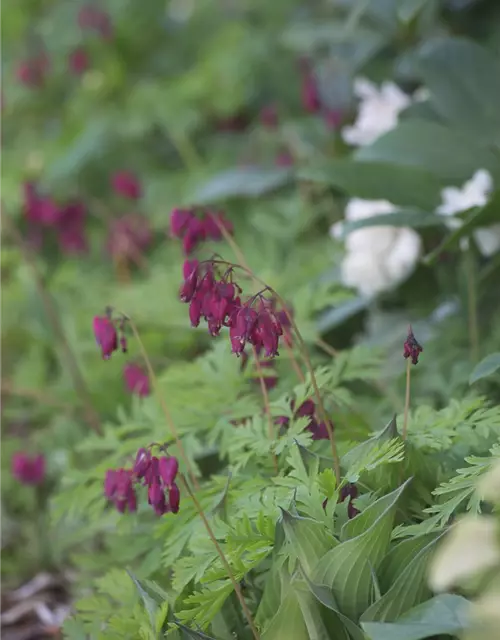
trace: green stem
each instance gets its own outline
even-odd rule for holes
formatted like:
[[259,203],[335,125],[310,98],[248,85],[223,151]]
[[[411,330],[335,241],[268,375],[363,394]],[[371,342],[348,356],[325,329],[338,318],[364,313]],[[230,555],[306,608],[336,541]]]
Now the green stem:
[[467,289],[468,314],[469,326],[469,340],[471,361],[474,363],[478,362],[479,348],[478,314],[477,309],[476,285],[474,256],[472,247],[470,241],[465,253],[465,265]]

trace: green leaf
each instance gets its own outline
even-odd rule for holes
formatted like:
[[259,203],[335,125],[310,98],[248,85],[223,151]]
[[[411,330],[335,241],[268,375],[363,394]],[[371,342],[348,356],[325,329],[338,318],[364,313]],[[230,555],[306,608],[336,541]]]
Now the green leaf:
[[[343,527],[342,538],[346,539],[351,534],[355,536],[329,551],[320,559],[312,576],[313,583],[331,586],[335,598],[342,613],[352,619],[357,619],[370,604],[371,580],[371,569],[377,570],[385,554],[390,541],[397,501],[408,484],[407,482],[393,492],[379,499],[367,509],[362,520],[360,515]],[[364,524],[370,522],[373,517],[373,524],[366,530]],[[359,517],[359,523],[354,524]]]
[[496,352],[485,357],[473,370],[469,378],[469,384],[471,385],[483,378],[491,375],[497,371],[500,367],[500,352]]
[[420,12],[423,8],[430,0],[400,0],[398,10],[398,17],[403,23],[407,24],[411,22]]
[[457,181],[462,182],[468,180],[479,167],[487,169],[495,177],[500,176],[500,162],[490,150],[484,147],[472,137],[450,129],[441,124],[420,120],[402,121],[396,128],[376,140],[372,145],[360,148],[355,154],[355,160],[387,162],[409,167],[417,167],[431,172],[440,179],[452,182]]
[[333,546],[336,544],[336,540],[329,535],[323,524],[311,518],[306,518],[292,515],[289,511],[282,509],[283,524],[285,535],[298,559],[304,572],[309,576],[321,557]]
[[152,630],[156,630],[157,615],[160,605],[162,604],[160,594],[155,594],[155,597],[152,597],[141,580],[138,579],[128,568],[126,571],[130,577],[139,593],[148,615]]
[[444,226],[445,222],[443,216],[426,212],[413,210],[401,211],[385,214],[377,215],[359,220],[347,221],[342,224],[342,235],[345,236],[358,229],[376,226],[386,226],[403,227],[422,228],[429,227]]
[[394,621],[430,594],[427,584],[427,568],[430,557],[436,543],[442,536],[441,534],[423,547],[403,569],[386,593],[366,610],[361,617],[361,622],[374,621]]
[[310,638],[295,591],[290,584],[277,612],[261,635],[262,640],[310,640]]
[[356,297],[327,311],[320,316],[317,323],[317,328],[320,333],[324,333],[345,322],[358,313],[365,310],[369,305],[372,299],[363,297]]
[[283,186],[291,180],[292,174],[290,170],[273,168],[266,169],[258,167],[248,167],[229,170],[214,177],[205,184],[195,193],[193,200],[197,205],[210,204],[236,197],[257,197]]
[[431,93],[433,106],[439,114],[462,130],[467,131],[489,143],[493,141],[500,142],[500,62],[488,51],[474,42],[461,38],[445,38],[425,43],[421,50],[417,66],[424,83]]
[[444,634],[454,636],[464,631],[467,627],[470,602],[461,596],[449,594],[441,594],[412,609],[406,614],[393,623],[370,622],[362,623],[362,627],[371,640],[419,640]]
[[306,180],[317,183],[330,185],[351,196],[369,200],[383,199],[400,206],[411,206],[426,209],[434,209],[439,203],[441,190],[445,184],[425,168],[404,166],[400,164],[384,162],[367,162],[340,159],[329,161],[318,166],[307,167],[299,170],[296,175],[300,179]]

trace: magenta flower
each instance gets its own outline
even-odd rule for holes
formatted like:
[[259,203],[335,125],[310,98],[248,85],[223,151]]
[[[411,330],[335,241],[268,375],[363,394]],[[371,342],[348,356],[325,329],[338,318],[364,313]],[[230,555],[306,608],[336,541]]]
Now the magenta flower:
[[418,363],[419,355],[423,351],[423,347],[419,344],[414,335],[410,324],[407,337],[404,343],[404,352],[403,354],[405,359],[410,358],[413,364],[415,365]]
[[278,154],[275,160],[276,165],[284,168],[292,166],[294,163],[294,159],[292,155],[289,151],[285,150]]
[[149,396],[150,391],[149,379],[147,373],[139,366],[133,363],[127,363],[124,368],[124,376],[126,387],[130,393],[134,393],[141,397]]
[[45,53],[41,53],[36,57],[29,58],[19,63],[16,69],[15,74],[18,81],[28,87],[33,88],[39,88],[43,86],[49,67],[49,59]]
[[121,468],[117,470],[107,470],[104,485],[104,492],[105,496],[108,500],[112,501],[119,512],[123,513],[127,510],[133,513],[137,508],[137,500],[133,484],[133,471]]
[[198,216],[191,210],[176,208],[172,210],[170,218],[170,234],[171,236],[182,240],[184,254],[189,255],[196,249],[199,244],[208,239],[217,241],[221,240],[223,236],[221,227],[231,234],[233,233],[233,224],[220,212],[206,212]]
[[278,111],[276,105],[271,104],[262,108],[260,115],[260,121],[264,127],[272,129],[277,127],[278,123]]
[[177,458],[172,456],[168,457],[163,456],[159,460],[158,467],[160,476],[165,486],[170,487],[173,485],[175,479],[178,472],[179,467]]
[[73,202],[67,204],[60,209],[59,217],[56,228],[60,248],[63,253],[68,254],[80,254],[88,251],[88,242],[85,229],[85,225],[87,214],[86,206],[80,202]]
[[150,449],[140,448],[137,453],[133,469],[129,470],[109,470],[106,475],[104,484],[105,496],[114,502],[118,510],[123,512],[128,505],[130,511],[135,510],[135,497],[134,484],[143,481],[144,486],[147,486],[148,502],[153,508],[156,514],[160,516],[169,512],[177,513],[179,509],[180,493],[175,481],[178,470],[178,462],[176,458],[163,456],[159,459],[151,454]]
[[106,245],[107,251],[113,256],[120,256],[130,260],[136,263],[140,263],[142,255],[149,247],[153,240],[153,235],[147,219],[139,214],[129,214],[111,223],[108,234]]
[[82,47],[77,47],[74,51],[70,53],[68,61],[69,70],[75,75],[80,75],[84,73],[89,67],[89,57],[87,51]]
[[32,456],[22,452],[17,452],[13,454],[11,462],[11,469],[13,477],[21,483],[28,485],[39,485],[45,480],[46,464],[44,455],[40,454]]
[[97,344],[101,349],[103,359],[110,359],[113,352],[118,350],[118,334],[114,323],[108,316],[96,316],[93,320],[93,329]]
[[300,64],[302,79],[301,91],[302,105],[306,112],[311,113],[318,113],[321,108],[321,102],[317,85],[316,79],[311,68],[309,61],[301,59]]
[[109,39],[112,35],[112,29],[111,20],[109,14],[90,4],[87,4],[79,10],[77,21],[79,26],[82,30],[96,31],[103,39]]
[[135,174],[129,171],[121,171],[113,174],[111,181],[114,191],[118,194],[129,199],[136,200],[140,198],[142,194],[141,185]]

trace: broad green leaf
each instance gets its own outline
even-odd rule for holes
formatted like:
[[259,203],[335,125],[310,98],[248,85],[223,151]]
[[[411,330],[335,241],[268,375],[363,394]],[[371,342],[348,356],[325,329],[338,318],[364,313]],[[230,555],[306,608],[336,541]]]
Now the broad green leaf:
[[403,614],[423,600],[430,592],[427,586],[427,573],[428,563],[436,543],[441,538],[441,534],[430,542],[414,556],[410,563],[406,565],[385,594],[365,611],[361,617],[361,622],[376,621],[395,621]]
[[197,190],[192,200],[197,204],[210,204],[236,197],[257,197],[263,194],[281,187],[290,181],[292,176],[291,171],[286,169],[251,167],[245,167],[231,170],[218,174]]
[[290,584],[285,596],[282,601],[277,612],[261,635],[262,640],[311,640],[298,602],[296,593]]
[[337,544],[335,539],[330,535],[323,524],[310,518],[306,518],[292,515],[289,511],[282,509],[283,524],[285,535],[298,559],[304,572],[309,576],[321,557],[330,549]]
[[[166,599],[166,594],[160,592],[162,591],[159,587],[155,589],[154,593],[151,593],[152,589],[148,588],[148,584],[138,579],[131,571],[127,569],[127,573],[133,582],[140,596],[148,615],[152,630],[156,630],[159,610]],[[168,613],[165,610],[165,615]]]
[[412,21],[419,13],[423,8],[430,0],[400,0],[398,10],[398,18],[404,23],[408,23]]
[[330,185],[351,196],[369,200],[387,200],[398,206],[410,206],[426,209],[434,209],[439,203],[441,189],[446,185],[434,175],[424,168],[404,166],[400,164],[384,162],[365,162],[348,159],[336,159],[322,164],[301,169],[296,174],[298,178],[317,183]]
[[[408,484],[407,482],[389,495],[381,498],[371,506],[371,514],[378,513],[378,516],[370,527],[362,533],[340,544],[328,552],[321,558],[312,575],[313,583],[331,586],[335,598],[342,613],[352,619],[357,619],[370,604],[371,576],[372,569],[377,570],[385,554],[390,541],[397,501]],[[355,535],[358,531],[357,525],[351,524],[349,529],[344,533],[344,539],[351,530]]]
[[344,468],[348,468],[355,464],[359,460],[367,456],[372,449],[379,443],[398,437],[397,423],[396,420],[396,415],[394,415],[390,422],[378,433],[350,450],[342,458],[342,465]]
[[469,383],[470,385],[485,377],[489,376],[496,372],[500,367],[500,352],[496,352],[485,357],[474,369],[471,374],[469,378]]
[[324,313],[319,317],[317,325],[318,330],[320,333],[324,333],[345,322],[358,313],[367,309],[371,302],[371,298],[356,297],[329,310]]
[[470,602],[461,596],[450,594],[441,594],[414,608],[393,623],[373,622],[362,623],[362,627],[371,640],[419,640],[444,634],[452,636],[462,633],[467,627]]
[[413,558],[425,547],[440,535],[436,533],[430,533],[414,537],[400,542],[393,547],[385,557],[380,566],[378,573],[378,577],[382,592],[388,591],[401,572],[402,568],[406,567]]
[[479,45],[463,38],[444,38],[423,44],[418,63],[418,69],[424,83],[431,93],[433,105],[441,116],[463,130],[467,131],[489,143],[493,141],[500,142],[500,62],[488,51]]
[[442,226],[445,224],[443,216],[437,214],[427,213],[422,211],[408,210],[373,216],[359,220],[347,221],[342,224],[342,233],[344,236],[356,230],[369,227],[378,226],[411,227],[414,228],[420,228]]
[[452,182],[463,182],[469,179],[478,168],[487,169],[495,177],[500,176],[500,162],[490,150],[483,146],[471,136],[468,136],[437,123],[420,120],[402,121],[396,128],[376,140],[372,145],[360,148],[355,154],[355,160],[387,162],[409,167],[417,167],[431,172],[440,179]]
[[[330,624],[326,625],[325,621],[321,615],[320,605],[312,593],[304,580],[295,579],[292,583],[293,588],[295,592],[302,616],[310,638],[318,640],[330,640],[332,636],[329,632],[333,631]],[[336,636],[338,638],[338,631]]]

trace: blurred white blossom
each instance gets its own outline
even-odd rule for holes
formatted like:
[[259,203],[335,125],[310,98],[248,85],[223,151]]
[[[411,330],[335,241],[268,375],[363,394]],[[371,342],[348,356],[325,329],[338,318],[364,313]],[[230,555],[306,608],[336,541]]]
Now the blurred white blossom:
[[370,144],[383,134],[391,130],[397,125],[399,113],[411,104],[412,98],[399,89],[397,85],[391,82],[383,82],[379,89],[375,84],[364,78],[355,78],[354,83],[354,93],[360,100],[357,118],[354,125],[343,127],[342,136],[346,143],[356,146],[364,146]]
[[[372,296],[395,287],[405,280],[413,271],[421,253],[421,238],[413,229],[388,226],[374,226],[353,231],[346,236],[345,243],[347,253],[341,265],[341,278],[344,285],[357,289],[361,295]],[[370,201],[354,198],[349,201],[345,211],[345,219],[351,221],[394,212],[396,208],[389,202],[384,200]],[[342,223],[337,223],[331,227],[331,235],[338,239],[342,236]]]
[[[436,212],[448,217],[476,206],[484,206],[488,201],[489,195],[493,189],[493,180],[488,171],[480,168],[469,181],[465,182],[461,189],[456,187],[447,187],[441,191],[442,204],[437,208]],[[500,223],[488,227],[476,229],[473,233],[475,241],[482,255],[488,257],[496,253],[500,248]],[[450,228],[456,228],[462,224],[459,220],[455,219],[449,223]]]

